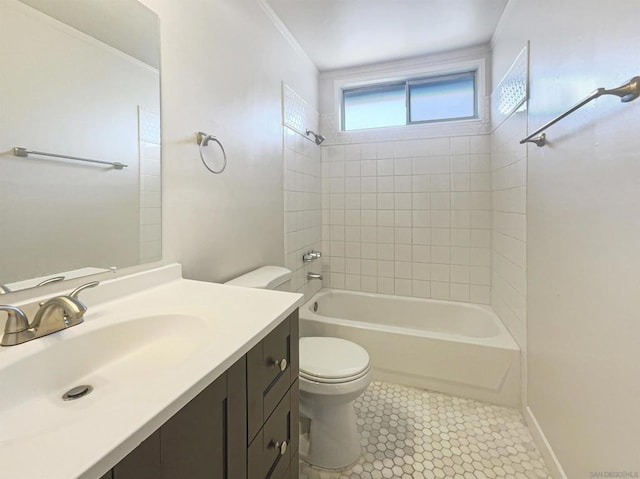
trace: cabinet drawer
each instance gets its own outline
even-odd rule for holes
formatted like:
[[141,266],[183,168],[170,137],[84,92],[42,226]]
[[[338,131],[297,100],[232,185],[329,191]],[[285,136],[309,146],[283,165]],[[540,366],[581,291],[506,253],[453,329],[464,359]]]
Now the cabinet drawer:
[[298,375],[298,314],[297,309],[270,333],[267,337],[247,354],[248,442],[251,442],[264,423],[274,410]]
[[[248,452],[248,476],[252,479],[277,479],[288,477],[290,470],[291,458],[297,454],[298,440],[298,417],[297,413],[298,393],[298,385],[297,380],[290,390],[286,393],[269,418],[250,445]],[[286,440],[286,451],[281,445]]]

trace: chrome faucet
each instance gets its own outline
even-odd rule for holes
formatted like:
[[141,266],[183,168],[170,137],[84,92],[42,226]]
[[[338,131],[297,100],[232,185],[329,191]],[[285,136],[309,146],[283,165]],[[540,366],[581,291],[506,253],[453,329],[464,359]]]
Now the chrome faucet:
[[311,250],[303,255],[303,262],[311,262],[317,259],[321,258],[321,256],[322,256],[320,252],[315,250]]
[[87,307],[83,302],[78,299],[78,294],[85,289],[97,286],[100,281],[94,281],[80,286],[67,296],[58,296],[41,303],[32,323],[29,323],[27,316],[20,308],[9,305],[0,305],[0,311],[6,311],[8,315],[4,333],[0,345],[5,346],[11,346],[23,343],[79,324],[83,322]]
[[323,278],[322,274],[318,273],[308,272],[307,275],[307,279],[310,280],[316,279],[320,280],[324,279]]

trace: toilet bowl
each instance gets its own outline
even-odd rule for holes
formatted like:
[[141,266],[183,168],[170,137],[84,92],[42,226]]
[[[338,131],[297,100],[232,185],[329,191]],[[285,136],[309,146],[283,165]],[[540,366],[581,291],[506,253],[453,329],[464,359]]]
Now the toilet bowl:
[[[364,391],[371,381],[371,374],[369,356],[366,350],[353,342],[338,338],[326,337],[304,337],[299,340],[300,351],[299,372],[300,406],[300,458],[315,466],[330,469],[340,469],[355,463],[361,455],[360,437],[356,427],[356,418],[353,403]],[[276,266],[265,266],[226,282],[230,285],[266,289],[275,289],[286,290],[291,276],[291,271],[285,268]]]
[[320,468],[339,469],[350,465],[357,461],[361,454],[360,438],[356,426],[356,418],[353,403],[364,391],[372,380],[368,353],[360,346],[344,339],[328,337],[302,337],[300,341],[300,371],[299,375],[301,432],[300,443],[300,458],[307,462]]

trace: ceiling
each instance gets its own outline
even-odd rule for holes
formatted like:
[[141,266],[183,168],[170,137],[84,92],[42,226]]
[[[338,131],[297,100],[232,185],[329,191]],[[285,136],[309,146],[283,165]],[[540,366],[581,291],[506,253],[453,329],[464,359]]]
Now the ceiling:
[[430,54],[487,43],[490,39],[508,0],[266,0],[320,71],[330,70]]

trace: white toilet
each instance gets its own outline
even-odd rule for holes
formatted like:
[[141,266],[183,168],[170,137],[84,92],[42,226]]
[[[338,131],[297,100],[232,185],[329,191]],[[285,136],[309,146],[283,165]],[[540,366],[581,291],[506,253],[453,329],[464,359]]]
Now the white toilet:
[[[353,403],[364,391],[371,381],[371,374],[369,356],[366,350],[353,342],[338,338],[324,337],[302,337],[300,341],[299,381],[300,393],[300,457],[308,463],[322,468],[337,469],[346,467],[357,461],[361,454],[360,436],[357,431],[355,414]],[[225,284],[257,288],[286,290],[292,272],[284,267],[265,266],[234,279]]]
[[324,468],[335,469],[346,467],[357,461],[361,454],[360,437],[356,428],[356,419],[353,403],[364,391],[372,380],[368,353],[364,348],[350,341],[338,338],[326,337],[302,337],[300,341],[300,370],[299,374],[301,430],[300,447],[300,457],[310,464]]

